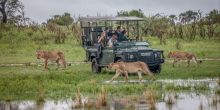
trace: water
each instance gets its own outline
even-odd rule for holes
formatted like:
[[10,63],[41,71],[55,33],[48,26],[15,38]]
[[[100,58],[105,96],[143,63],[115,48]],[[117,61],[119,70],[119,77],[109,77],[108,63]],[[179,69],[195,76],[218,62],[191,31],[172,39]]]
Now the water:
[[[106,110],[124,110],[122,109],[131,110],[149,110],[150,106],[154,106],[156,110],[220,110],[220,94],[216,94],[216,90],[220,88],[220,87],[217,82],[217,79],[206,79],[194,80],[190,79],[184,80],[178,79],[180,80],[157,80],[156,82],[164,84],[162,85],[169,84],[174,84],[180,86],[196,86],[202,84],[202,85],[206,85],[211,89],[208,91],[203,93],[199,92],[196,92],[193,90],[186,92],[179,92],[171,91],[173,92],[168,91],[161,93],[157,99],[157,101],[154,96],[154,99],[152,94],[148,96],[147,95],[148,99],[146,99],[146,95],[140,94],[136,96],[122,96],[118,97],[110,95],[108,95],[107,100],[107,106],[103,107],[101,107],[101,109]],[[66,99],[64,100],[45,100],[47,101],[40,103],[36,103],[38,102],[30,100],[24,101],[19,101],[3,102],[5,101],[0,102],[0,110],[73,110],[77,109],[75,108],[77,104],[74,100],[70,99]],[[86,110],[90,108],[92,109],[96,109],[100,107],[101,106],[97,106],[97,99],[89,99],[89,97],[82,97],[82,106],[76,110]],[[119,83],[117,84],[124,83],[122,82],[113,82],[113,84]],[[130,83],[135,83],[138,81],[130,81]],[[150,96],[153,102],[149,101]]]
[[[200,108],[203,108],[203,110],[220,110],[220,97],[219,95],[209,94],[201,94],[195,93],[191,92],[193,93],[178,93],[175,95],[179,96],[175,99],[171,99],[175,101],[174,102],[173,104],[168,104],[165,102],[169,99],[166,99],[166,98],[168,94],[166,94],[164,99],[160,101],[156,102],[155,107],[156,105],[156,110],[200,110]],[[74,101],[70,99],[66,99],[68,100],[61,100],[55,101],[49,100],[44,103],[40,104],[38,104],[34,101],[22,101],[2,102],[0,104],[0,110],[70,110],[74,109]],[[140,98],[135,102],[131,100],[133,99],[120,99],[114,98],[113,100],[109,98],[108,106],[103,108],[105,109],[116,110],[122,109],[141,110],[145,110],[149,109],[149,105]],[[83,107],[80,109],[88,109],[87,107]],[[95,104],[93,108],[94,110],[95,108]],[[216,102],[213,101],[218,101]]]

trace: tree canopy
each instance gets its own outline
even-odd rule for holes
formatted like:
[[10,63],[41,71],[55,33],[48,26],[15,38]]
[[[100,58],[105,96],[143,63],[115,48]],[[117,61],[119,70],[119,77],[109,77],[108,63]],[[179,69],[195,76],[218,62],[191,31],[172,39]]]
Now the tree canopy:
[[54,15],[53,18],[47,20],[47,23],[54,23],[59,25],[63,25],[67,26],[73,23],[73,19],[69,13],[65,13],[62,15]]
[[211,11],[210,11],[207,17],[208,19],[211,23],[220,23],[220,11],[219,11],[215,9]]
[[24,7],[22,3],[18,0],[0,0],[0,18],[2,23],[6,23],[8,22],[8,18],[9,19],[13,20],[14,19],[19,15],[23,13],[23,9]]
[[132,16],[141,17],[141,18],[145,17],[145,16],[142,10],[140,9],[136,10],[132,10],[130,11],[122,10],[118,12],[117,11],[117,16]]

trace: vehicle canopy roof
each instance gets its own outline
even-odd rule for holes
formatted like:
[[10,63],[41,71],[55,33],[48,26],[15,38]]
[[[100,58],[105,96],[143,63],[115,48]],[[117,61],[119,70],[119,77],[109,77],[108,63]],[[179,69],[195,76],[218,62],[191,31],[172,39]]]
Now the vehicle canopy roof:
[[98,17],[81,17],[80,16],[79,21],[86,22],[91,22],[106,21],[142,21],[145,19],[134,16],[126,16],[120,17],[106,16],[100,16]]

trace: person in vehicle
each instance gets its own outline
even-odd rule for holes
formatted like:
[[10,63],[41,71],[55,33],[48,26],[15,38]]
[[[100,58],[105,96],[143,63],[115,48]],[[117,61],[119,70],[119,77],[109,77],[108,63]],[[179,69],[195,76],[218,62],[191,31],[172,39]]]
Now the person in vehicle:
[[116,31],[115,32],[117,36],[118,39],[117,39],[119,42],[124,40],[122,39],[123,37],[122,31],[121,30],[121,26],[118,26]]
[[109,40],[112,36],[112,31],[113,31],[111,27],[106,27],[105,31],[106,33],[106,37],[105,44],[107,44]]
[[123,35],[121,39],[123,41],[127,41],[128,39],[127,40],[128,35],[126,30],[124,30],[123,29],[122,34]]
[[104,30],[98,38],[98,42],[103,48],[105,43],[104,40],[106,36],[106,32]]
[[117,42],[117,34],[115,33],[113,33],[111,38],[110,38],[108,42],[108,46],[112,48],[115,42]]

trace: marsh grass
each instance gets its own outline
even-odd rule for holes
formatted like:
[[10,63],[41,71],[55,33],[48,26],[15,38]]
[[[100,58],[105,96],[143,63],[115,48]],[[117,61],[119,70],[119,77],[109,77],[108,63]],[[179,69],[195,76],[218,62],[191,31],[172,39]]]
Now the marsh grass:
[[218,83],[220,86],[220,76],[218,79]]
[[79,108],[83,107],[82,96],[80,90],[80,89],[77,85],[77,91],[75,95],[74,103],[74,107],[72,108]]
[[214,95],[211,99],[211,105],[213,108],[217,108],[218,104],[220,100],[218,95]]
[[167,105],[172,106],[175,102],[174,95],[172,94],[168,94],[167,99],[166,101],[165,101]]
[[151,90],[146,90],[143,94],[146,100],[148,105],[149,105],[149,109],[152,110],[156,110],[156,96],[155,91]]
[[45,96],[45,92],[42,86],[39,86],[37,92],[37,101],[36,99],[37,105],[40,105],[44,103],[46,98]]
[[199,109],[197,110],[204,110],[204,106],[202,102],[200,102]]

